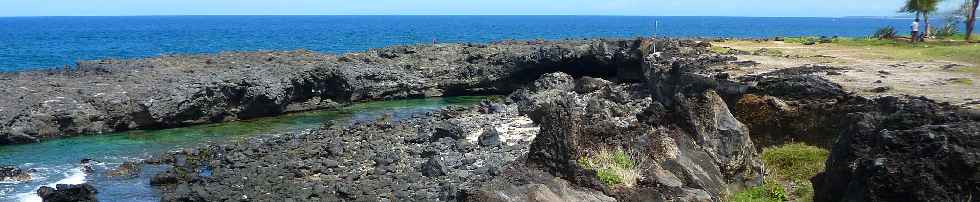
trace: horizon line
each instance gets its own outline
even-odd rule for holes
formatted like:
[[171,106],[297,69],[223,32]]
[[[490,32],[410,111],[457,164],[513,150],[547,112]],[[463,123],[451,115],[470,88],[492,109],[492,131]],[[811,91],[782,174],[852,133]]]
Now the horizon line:
[[186,16],[190,17],[197,16],[577,16],[616,17],[733,17],[756,18],[890,18],[903,17],[903,15],[883,16],[734,16],[736,15],[728,16],[724,15],[714,16],[707,15],[703,16],[699,15],[626,15],[604,14],[149,14],[145,15],[39,15],[17,16],[8,16],[0,15],[0,18],[21,18],[44,17],[179,17]]

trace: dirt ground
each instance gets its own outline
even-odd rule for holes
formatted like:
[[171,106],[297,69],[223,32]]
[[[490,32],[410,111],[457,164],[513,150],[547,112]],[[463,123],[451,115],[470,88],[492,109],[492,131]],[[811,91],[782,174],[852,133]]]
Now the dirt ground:
[[808,67],[798,69],[822,69],[826,70],[813,73],[840,84],[850,91],[862,96],[871,97],[898,95],[907,95],[922,96],[942,102],[974,108],[980,108],[980,76],[976,73],[977,64],[952,61],[895,58],[888,55],[883,51],[865,47],[853,47],[831,44],[806,45],[785,43],[780,41],[729,41],[713,43],[712,51],[736,53],[739,61],[732,65],[739,67],[726,70],[733,76],[754,75],[800,67]]

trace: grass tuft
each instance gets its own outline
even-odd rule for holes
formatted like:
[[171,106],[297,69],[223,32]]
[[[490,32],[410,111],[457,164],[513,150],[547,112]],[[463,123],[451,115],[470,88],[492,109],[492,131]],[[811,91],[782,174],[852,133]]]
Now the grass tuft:
[[736,202],[780,202],[787,201],[788,197],[785,190],[779,183],[772,180],[766,180],[762,186],[753,187],[742,192],[735,194],[731,201]]
[[608,186],[616,186],[633,187],[642,177],[641,170],[639,164],[640,160],[634,152],[621,149],[609,150],[611,149],[600,149],[578,159],[577,163],[582,167],[596,172],[597,176],[601,182]]

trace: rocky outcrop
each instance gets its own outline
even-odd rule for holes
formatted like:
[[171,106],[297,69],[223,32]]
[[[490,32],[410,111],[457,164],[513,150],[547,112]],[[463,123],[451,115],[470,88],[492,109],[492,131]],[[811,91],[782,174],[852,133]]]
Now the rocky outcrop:
[[543,73],[563,71],[576,76],[591,75],[627,80],[636,78],[643,48],[650,45],[650,40],[624,40],[561,41],[537,43],[515,42],[484,45],[466,44],[447,44],[392,47],[342,55],[328,55],[306,51],[225,53],[210,55],[178,55],[132,60],[109,60],[80,62],[74,71],[38,71],[0,74],[0,114],[0,145],[35,142],[43,139],[82,134],[94,134],[135,129],[165,128],[268,116],[297,111],[330,108],[349,102],[419,97],[506,93],[534,80]]
[[852,123],[843,128],[827,162],[826,171],[811,179],[814,185],[816,201],[974,201],[980,193],[980,122],[976,112],[965,111],[945,104],[938,104],[928,99],[915,97],[885,97],[877,99],[850,103],[853,108],[847,115],[846,122]]
[[32,176],[28,171],[12,166],[0,166],[0,181],[28,181],[32,180]]
[[[762,168],[748,133],[747,128],[734,118],[724,101],[713,88],[703,88],[700,93],[675,93],[668,109],[645,88],[645,84],[616,84],[593,78],[583,78],[576,81],[565,73],[546,74],[527,90],[520,90],[510,98],[524,106],[520,107],[541,127],[541,131],[532,143],[525,163],[530,169],[538,168],[548,176],[556,176],[582,187],[590,187],[621,200],[666,200],[703,201],[718,200],[742,187],[755,185],[761,182]],[[582,165],[582,160],[601,150],[610,148],[629,151],[634,162],[637,181],[635,185],[622,185],[602,183],[596,172]],[[489,186],[510,187],[511,193],[519,197],[529,187],[552,183],[548,177],[530,177],[544,174],[528,174],[534,170],[499,177],[503,183]],[[475,196],[489,196],[494,187],[485,187]],[[513,183],[513,178],[529,178],[515,181],[531,183]],[[680,65],[674,68],[691,68],[698,67]]]
[[97,202],[96,195],[98,192],[94,187],[88,184],[71,185],[65,184],[59,184],[54,188],[43,186],[37,190],[37,194],[44,202]]

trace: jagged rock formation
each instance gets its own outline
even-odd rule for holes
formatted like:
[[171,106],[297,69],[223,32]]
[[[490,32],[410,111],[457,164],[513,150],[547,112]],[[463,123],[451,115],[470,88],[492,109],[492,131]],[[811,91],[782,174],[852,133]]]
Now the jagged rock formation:
[[[517,169],[512,168],[486,186],[472,194],[475,200],[505,201],[529,197],[533,186],[544,186],[556,191],[561,189],[551,178],[558,177],[583,187],[590,187],[621,200],[633,201],[640,200],[681,200],[685,201],[718,200],[742,187],[756,185],[761,182],[763,170],[745,126],[736,120],[721,97],[712,89],[702,88],[700,93],[675,93],[671,101],[673,105],[663,106],[643,84],[618,84],[588,77],[576,80],[565,73],[546,74],[527,90],[521,90],[510,97],[541,127],[541,131],[532,143],[527,159],[515,162]],[[619,148],[630,152],[637,164],[638,182],[632,186],[602,184],[596,172],[583,167],[579,160],[603,148]],[[695,70],[703,65],[675,65],[673,72],[684,72],[686,67]],[[493,190],[528,189],[521,192],[510,191],[503,195]],[[691,78],[697,74],[688,74]]]
[[591,40],[535,43],[502,43],[486,45],[448,44],[392,47],[336,56],[305,51],[229,53],[210,55],[182,55],[132,60],[110,60],[81,62],[73,71],[39,71],[0,74],[0,115],[0,144],[30,143],[43,139],[81,134],[93,134],[134,129],[165,128],[274,115],[295,111],[329,108],[354,101],[423,97],[501,93],[509,92],[547,72],[564,71],[576,75],[622,76],[627,80],[638,68],[644,40]]

